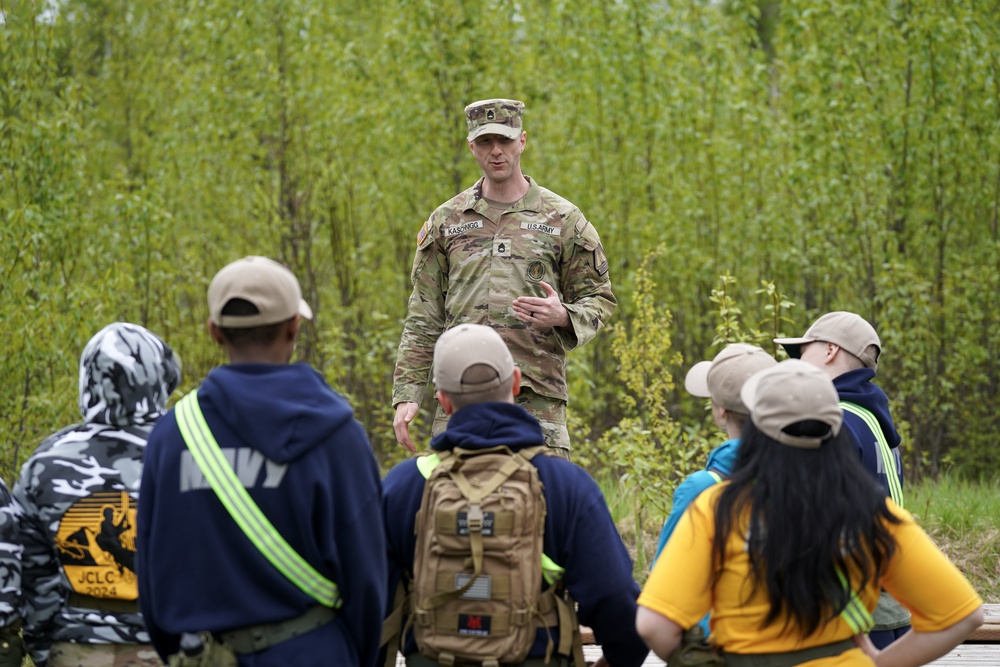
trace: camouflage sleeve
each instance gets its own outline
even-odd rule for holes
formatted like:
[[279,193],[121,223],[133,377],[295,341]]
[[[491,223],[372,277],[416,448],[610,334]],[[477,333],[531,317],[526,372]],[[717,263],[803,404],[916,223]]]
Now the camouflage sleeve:
[[51,624],[61,608],[64,595],[59,568],[49,542],[48,534],[34,500],[34,493],[30,485],[34,474],[30,460],[22,470],[21,477],[13,488],[14,496],[23,509],[23,515],[20,524],[20,536],[23,548],[22,559],[22,580],[24,637],[32,658],[37,665],[43,665],[47,663],[51,641]]
[[617,300],[612,292],[608,262],[596,228],[577,211],[575,223],[571,226],[573,238],[565,243],[560,276],[562,299],[570,318],[570,328],[558,328],[554,330],[567,351],[583,345],[590,341],[611,318],[617,305]]
[[20,543],[19,524],[23,513],[18,503],[13,498],[6,484],[0,479],[0,627],[8,627],[18,623],[21,616],[21,560],[23,548]]
[[401,402],[422,403],[431,372],[434,344],[446,326],[445,301],[448,285],[447,258],[441,245],[438,233],[439,225],[433,216],[424,224],[417,238],[417,247],[411,272],[412,291],[408,304],[408,311],[405,319],[396,361],[392,399],[393,407]]

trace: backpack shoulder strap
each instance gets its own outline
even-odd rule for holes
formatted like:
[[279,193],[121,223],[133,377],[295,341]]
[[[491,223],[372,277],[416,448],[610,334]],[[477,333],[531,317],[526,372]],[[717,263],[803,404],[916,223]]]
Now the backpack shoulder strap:
[[896,462],[889,444],[875,415],[869,410],[852,402],[841,401],[840,406],[844,411],[849,412],[861,418],[867,427],[875,436],[880,456],[888,482],[890,495],[896,504],[903,508],[903,497],[901,483],[897,473]]
[[395,667],[397,654],[401,647],[403,636],[403,618],[409,608],[409,596],[404,579],[400,577],[394,596],[392,610],[389,615],[383,622],[380,646],[386,646],[386,659],[383,667]]
[[237,477],[235,472],[226,459],[205,420],[197,398],[197,392],[191,392],[179,401],[175,408],[176,419],[181,435],[195,462],[226,509],[242,531],[273,566],[301,590],[327,607],[339,608],[342,604],[337,585],[325,577],[295,551],[262,512]]

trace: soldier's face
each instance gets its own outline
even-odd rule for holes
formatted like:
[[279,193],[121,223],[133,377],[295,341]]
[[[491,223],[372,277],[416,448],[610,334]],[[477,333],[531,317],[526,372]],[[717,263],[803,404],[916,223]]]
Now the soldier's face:
[[520,174],[520,157],[526,143],[526,135],[523,131],[518,139],[511,139],[501,135],[489,134],[480,136],[469,142],[469,146],[484,174],[487,179],[498,184],[503,183]]

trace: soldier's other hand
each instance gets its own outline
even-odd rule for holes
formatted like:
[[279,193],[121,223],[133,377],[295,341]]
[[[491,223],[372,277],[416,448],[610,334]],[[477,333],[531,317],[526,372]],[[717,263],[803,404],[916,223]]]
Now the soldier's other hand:
[[419,404],[411,402],[401,402],[397,406],[393,422],[394,431],[398,443],[405,447],[410,452],[416,453],[416,448],[409,434],[409,425],[416,415],[419,409]]
[[570,323],[569,314],[556,292],[548,283],[541,281],[540,285],[546,293],[545,298],[528,296],[518,297],[513,300],[512,305],[515,316],[521,321],[538,326],[553,327],[567,327]]
[[605,657],[602,655],[598,660],[587,664],[591,667],[609,667],[609,664]]

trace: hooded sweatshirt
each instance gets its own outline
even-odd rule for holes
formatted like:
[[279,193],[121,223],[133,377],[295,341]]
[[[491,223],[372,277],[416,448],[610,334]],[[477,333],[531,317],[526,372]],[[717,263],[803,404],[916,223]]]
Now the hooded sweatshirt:
[[19,535],[19,526],[23,512],[4,481],[0,478],[0,628],[7,628],[17,624],[21,617],[21,556],[23,549]]
[[658,558],[684,512],[690,504],[700,493],[718,482],[709,471],[714,471],[721,476],[725,477],[731,474],[738,458],[740,439],[730,439],[711,451],[707,462],[705,470],[698,471],[688,476],[676,489],[673,495],[672,508],[659,537],[655,558]]
[[[649,651],[635,630],[636,600],[640,591],[632,576],[632,563],[619,535],[599,487],[582,468],[561,458],[539,455],[532,459],[544,488],[547,509],[544,538],[544,553],[565,569],[563,581],[578,604],[579,622],[592,628],[610,664],[620,667],[636,667],[642,664]],[[446,430],[431,441],[432,449],[441,451],[459,447],[473,450],[504,445],[514,451],[544,444],[539,422],[519,405],[504,403],[480,403],[461,408],[451,416]],[[425,482],[413,458],[396,465],[386,476],[383,504],[388,540],[389,566],[389,593],[393,593],[403,572],[412,577],[416,544],[415,517],[420,506]],[[541,629],[528,657],[544,657],[547,637]],[[405,655],[417,650],[411,634],[403,649]],[[392,604],[391,597],[386,604],[387,614]],[[552,638],[558,642],[557,630]]]
[[[903,484],[903,473],[901,457],[898,448],[901,440],[889,412],[888,400],[883,390],[872,382],[876,372],[868,367],[850,371],[834,378],[833,382],[841,400],[858,405],[873,413],[892,452],[892,463],[895,467],[898,480]],[[843,424],[850,432],[857,446],[860,459],[867,470],[874,474],[889,496],[889,483],[877,442],[876,436],[861,417],[845,410]]]
[[[378,468],[364,431],[346,400],[331,389],[317,371],[304,364],[233,364],[213,369],[198,390],[198,401],[210,431],[255,503],[299,555],[338,586],[343,602],[334,621],[263,650],[239,656],[240,667],[337,665],[368,667],[374,659],[379,642],[385,589],[385,541],[380,508],[381,486]],[[277,570],[238,527],[192,459],[171,411],[150,435],[139,510],[139,577],[140,601],[155,649],[164,658],[177,651],[180,633],[206,631],[218,633],[294,619],[318,603]]]
[[180,381],[180,361],[162,340],[139,325],[115,322],[101,330],[88,342],[80,358],[79,405],[84,421],[47,437],[24,464],[13,492],[24,513],[20,528],[23,556],[24,636],[36,666],[45,667],[53,642],[132,644],[150,642],[136,604],[138,591],[135,569],[136,504],[147,438],[156,420],[164,413],[167,400]]

